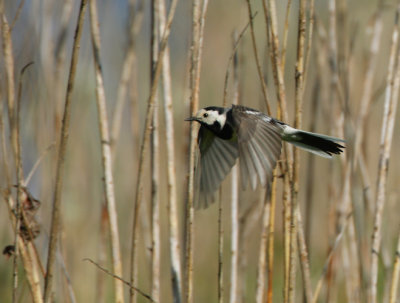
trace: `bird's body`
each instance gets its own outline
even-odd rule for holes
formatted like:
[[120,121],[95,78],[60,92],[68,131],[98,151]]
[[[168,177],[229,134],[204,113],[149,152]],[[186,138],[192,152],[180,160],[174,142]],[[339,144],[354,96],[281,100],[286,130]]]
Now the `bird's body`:
[[199,206],[207,206],[213,199],[213,195],[236,162],[236,158],[240,158],[240,170],[243,188],[250,182],[253,189],[257,186],[257,178],[264,187],[272,176],[273,170],[280,155],[283,140],[322,157],[331,158],[333,154],[340,154],[344,147],[336,142],[345,142],[340,139],[323,135],[298,130],[257,110],[242,106],[233,105],[231,108],[209,107],[199,110],[197,115],[186,120],[191,121],[198,121],[201,125],[198,136],[198,143],[200,151],[199,163],[196,168],[196,186],[198,191],[197,200],[202,202]]

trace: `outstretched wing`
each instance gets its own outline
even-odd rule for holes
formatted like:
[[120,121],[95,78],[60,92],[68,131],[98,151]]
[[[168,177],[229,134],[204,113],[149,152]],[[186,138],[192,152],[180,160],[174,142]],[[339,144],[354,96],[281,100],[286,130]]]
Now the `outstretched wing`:
[[198,142],[200,153],[195,171],[195,186],[197,190],[195,200],[195,208],[204,208],[213,202],[214,195],[220,186],[220,185],[235,163],[239,154],[236,141],[227,140],[223,140],[217,137],[209,130],[202,125],[199,130]]
[[232,115],[238,134],[238,144],[242,182],[243,188],[247,187],[249,180],[251,185],[254,190],[257,185],[257,176],[262,186],[265,186],[272,176],[272,172],[281,153],[282,141],[281,135],[282,129],[280,122],[266,115],[248,108],[240,106],[232,106]]

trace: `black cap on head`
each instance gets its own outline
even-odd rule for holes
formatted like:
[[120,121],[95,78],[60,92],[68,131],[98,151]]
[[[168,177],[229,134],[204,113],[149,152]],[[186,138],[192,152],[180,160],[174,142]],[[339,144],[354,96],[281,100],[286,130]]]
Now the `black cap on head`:
[[224,113],[225,109],[223,107],[210,106],[205,108],[204,109],[208,111],[209,110],[219,111],[217,112],[220,114]]

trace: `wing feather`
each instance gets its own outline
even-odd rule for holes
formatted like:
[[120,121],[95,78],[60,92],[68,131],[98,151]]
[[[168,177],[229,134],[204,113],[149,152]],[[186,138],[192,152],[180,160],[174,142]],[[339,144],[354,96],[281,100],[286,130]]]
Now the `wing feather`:
[[258,147],[258,145],[257,140],[252,140],[252,143],[248,145],[252,160],[253,163],[261,184],[266,184],[266,169],[264,163],[261,159],[266,158],[264,157],[263,156],[263,152]]
[[275,131],[271,130],[266,127],[262,127],[261,130],[262,138],[260,138],[259,142],[264,142],[266,149],[268,149],[272,154],[268,153],[268,155],[277,158],[279,158],[281,151],[282,144],[282,140],[280,134]]
[[254,140],[253,144],[255,156],[259,157],[260,165],[258,171],[259,178],[261,184],[266,184],[267,181],[270,176],[270,172],[272,172],[273,168],[271,165],[270,161],[268,156],[264,156],[263,157],[265,148],[263,148],[262,143],[262,141]]
[[221,140],[216,140],[214,144],[215,144],[216,153],[215,154],[217,158],[217,162],[222,166],[223,170],[224,171],[228,171],[231,167],[231,163],[235,161],[237,156],[229,149],[229,145],[225,146],[226,145],[221,144]]
[[274,147],[264,141],[261,140],[257,142],[258,144],[259,149],[264,150],[268,150],[270,149],[272,153],[272,156],[270,155],[268,155],[264,157],[262,157],[264,162],[264,168],[265,166],[268,170],[272,171],[274,167],[274,156],[276,153]]
[[272,177],[272,173],[281,152],[282,142],[281,134],[282,132],[282,126],[275,120],[259,112],[240,106],[232,106],[232,115],[236,126],[238,130],[238,137],[239,153],[242,183],[245,188],[249,182],[253,190],[257,185],[257,179],[264,187]]
[[[257,175],[252,161],[252,157],[248,147],[246,143],[240,142],[240,138],[239,141],[239,155],[241,166],[241,173],[245,171],[247,172],[241,175],[244,177],[247,177],[249,180],[252,188],[255,189],[257,184]],[[248,180],[245,179],[244,182],[245,187],[247,186]]]
[[199,141],[200,155],[196,170],[200,172],[195,177],[200,179],[196,181],[199,186],[198,196],[195,199],[195,208],[204,208],[213,202],[215,192],[216,192],[227,175],[235,163],[239,153],[236,141],[223,140],[217,137],[210,131],[203,126],[200,127],[199,134]]

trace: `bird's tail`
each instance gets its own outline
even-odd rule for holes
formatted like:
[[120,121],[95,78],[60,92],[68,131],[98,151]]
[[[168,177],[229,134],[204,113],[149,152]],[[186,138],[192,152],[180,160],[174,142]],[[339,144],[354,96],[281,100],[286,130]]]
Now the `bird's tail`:
[[337,138],[310,132],[303,131],[288,127],[284,132],[283,139],[288,142],[298,147],[310,152],[326,158],[331,158],[333,154],[338,154],[342,153],[345,147],[336,142],[345,142],[344,140]]

